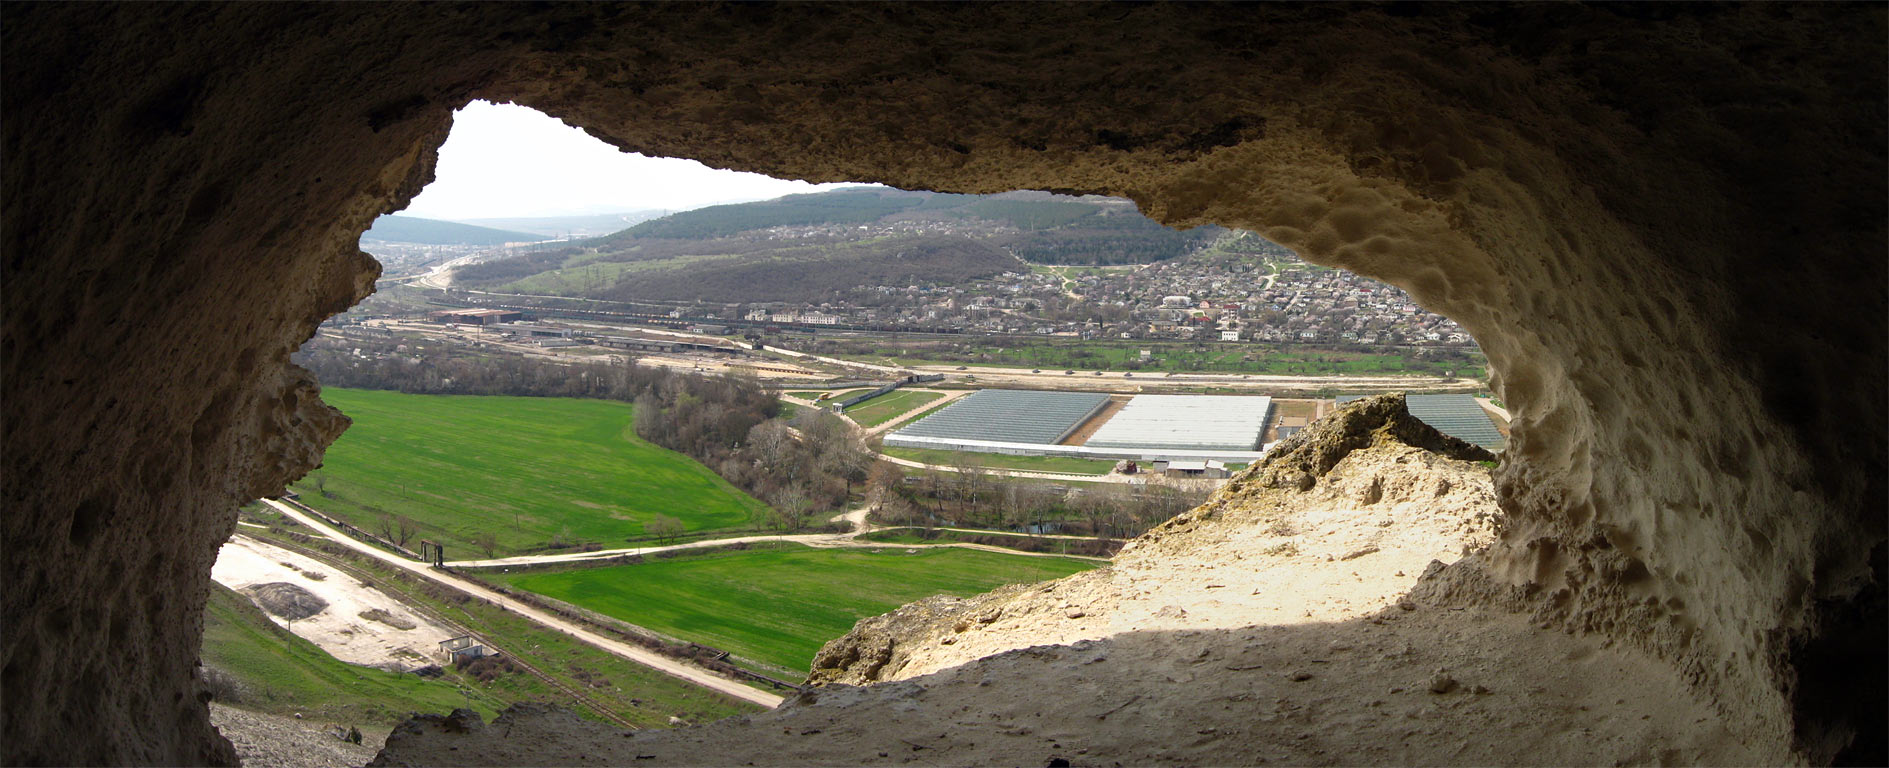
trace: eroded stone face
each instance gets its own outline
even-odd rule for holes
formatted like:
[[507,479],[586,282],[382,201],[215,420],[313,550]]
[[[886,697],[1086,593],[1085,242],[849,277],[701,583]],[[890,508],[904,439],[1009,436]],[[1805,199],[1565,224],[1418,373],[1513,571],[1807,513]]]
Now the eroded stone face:
[[[1252,228],[1319,261],[1390,281],[1471,330],[1489,353],[1516,430],[1497,484],[1508,519],[1488,567],[1549,621],[1647,646],[1682,667],[1739,727],[1824,760],[1847,741],[1844,718],[1880,725],[1882,690],[1839,692],[1829,659],[1880,631],[1884,492],[1884,12],[1881,7],[1439,7],[1435,8],[1011,6],[271,6],[145,7],[7,4],[3,11],[5,337],[4,728],[7,762],[230,762],[192,682],[209,563],[239,504],[308,471],[347,423],[285,359],[320,320],[364,296],[377,270],[353,242],[376,214],[402,205],[426,181],[453,108],[474,97],[516,100],[562,117],[625,149],[821,181],[860,180],[967,193],[1027,188],[1129,195],[1157,220]],[[1792,698],[1868,703],[1805,712]]]

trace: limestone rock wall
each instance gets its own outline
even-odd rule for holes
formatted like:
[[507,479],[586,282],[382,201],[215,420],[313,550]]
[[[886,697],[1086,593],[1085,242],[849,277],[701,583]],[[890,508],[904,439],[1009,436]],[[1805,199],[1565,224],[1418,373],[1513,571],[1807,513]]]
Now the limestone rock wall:
[[1677,663],[1741,727],[1825,761],[1850,741],[1855,722],[1881,723],[1881,690],[1844,694],[1854,649],[1881,648],[1884,520],[1885,220],[1884,9],[1878,6],[1497,6],[730,5],[116,6],[0,5],[4,180],[4,619],[5,756],[7,762],[229,762],[191,678],[209,562],[239,503],[305,473],[346,423],[285,360],[319,321],[369,291],[376,268],[353,241],[377,213],[399,207],[426,181],[453,108],[472,98],[512,99],[560,116],[621,148],[822,181],[848,179],[962,192],[1031,188],[1127,195],[1160,221],[1250,227],[1319,261],[1387,280],[1468,327],[1488,351],[1517,424],[1497,485],[1508,519],[1488,565],[1545,620],[1643,645]]

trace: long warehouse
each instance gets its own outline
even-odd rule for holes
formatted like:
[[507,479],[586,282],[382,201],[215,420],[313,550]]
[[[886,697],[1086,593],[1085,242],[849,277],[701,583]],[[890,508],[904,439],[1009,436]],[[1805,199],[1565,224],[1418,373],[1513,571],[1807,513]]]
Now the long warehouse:
[[1257,450],[1271,412],[1271,398],[1266,396],[1162,395],[1138,395],[1103,425],[1086,441],[1085,446],[1095,448],[1231,451]]
[[1100,393],[1051,392],[991,389],[978,391],[896,432],[900,438],[930,438],[937,441],[966,439],[1012,443],[1055,444],[1066,438],[1107,404],[1110,396]]

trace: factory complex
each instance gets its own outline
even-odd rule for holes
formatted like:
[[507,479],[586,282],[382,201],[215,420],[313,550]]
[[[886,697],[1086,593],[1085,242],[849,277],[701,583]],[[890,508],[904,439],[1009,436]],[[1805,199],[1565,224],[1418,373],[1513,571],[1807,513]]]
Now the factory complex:
[[[989,389],[964,397],[884,437],[886,446],[1020,455],[1159,462],[1247,464],[1260,458],[1271,443],[1265,441],[1275,419],[1274,403],[1269,396],[1117,394]],[[1428,395],[1412,394],[1405,397],[1410,413],[1438,430],[1493,450],[1502,450],[1506,439],[1471,395]],[[1282,439],[1302,427],[1280,423],[1275,439]],[[1342,396],[1335,400],[1340,407],[1360,396]]]
[[1027,455],[1146,461],[1211,461],[1241,463],[1254,461],[1264,453],[1261,440],[1272,414],[1270,396],[1152,395],[1114,396],[1098,393],[1029,391],[990,389],[965,397],[885,437],[888,446]]

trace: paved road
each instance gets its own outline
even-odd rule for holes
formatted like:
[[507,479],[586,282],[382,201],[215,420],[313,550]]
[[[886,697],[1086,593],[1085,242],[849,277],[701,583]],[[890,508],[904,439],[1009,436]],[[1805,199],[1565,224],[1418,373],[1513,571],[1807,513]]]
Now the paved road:
[[[1090,541],[1097,540],[1126,542],[1128,539],[1121,539],[1101,537],[1049,534],[1027,534],[1030,538],[1039,538],[1073,540],[1083,540]],[[977,534],[991,534],[994,532],[987,530],[958,528],[952,527],[937,527],[936,530],[941,530]],[[894,527],[885,527],[877,530],[890,530]],[[1015,534],[1021,536],[1026,534]]]
[[535,555],[477,560],[447,561],[449,567],[483,568],[533,564],[573,563],[622,557],[646,555],[683,550],[719,547],[745,543],[788,542],[812,546],[836,546],[840,540],[853,534],[816,534],[757,535],[695,541],[668,545],[603,550],[547,555]]
[[1495,405],[1491,398],[1478,397],[1474,399],[1481,407],[1492,414],[1500,417],[1505,424],[1514,420],[1507,409]]
[[778,707],[784,698],[673,660],[640,647],[630,645],[595,633],[561,618],[483,587],[451,577],[424,564],[403,558],[346,535],[294,508],[273,500],[263,499],[273,508],[321,534],[356,551],[424,578],[443,584],[502,606],[514,613],[618,656],[703,687],[768,708]]
[[[966,542],[950,542],[907,544],[856,540],[859,535],[870,531],[891,529],[871,526],[865,519],[870,508],[863,507],[832,517],[831,521],[848,521],[854,529],[847,533],[764,535],[736,537],[688,542],[680,544],[547,555],[533,555],[481,560],[447,561],[448,567],[486,568],[510,566],[582,562],[620,557],[646,555],[692,549],[711,548],[743,543],[786,542],[817,548],[953,547],[1022,556],[1043,557],[1066,557],[1104,561],[1106,558],[1031,552]],[[993,532],[973,529],[943,528],[967,533],[988,534]],[[1036,538],[1085,539],[1091,537],[1043,535]]]
[[902,368],[841,359],[824,356],[771,346],[762,346],[761,351],[771,352],[794,358],[818,361],[846,368],[863,369],[899,377],[910,375],[911,371]]
[[[1079,482],[1129,484],[1144,482],[1130,476],[1115,474],[1093,475],[1073,473],[1042,472],[983,467],[978,471],[995,476]],[[876,458],[898,465],[915,468],[955,473],[961,471],[957,467],[929,464],[888,455],[875,453]]]

